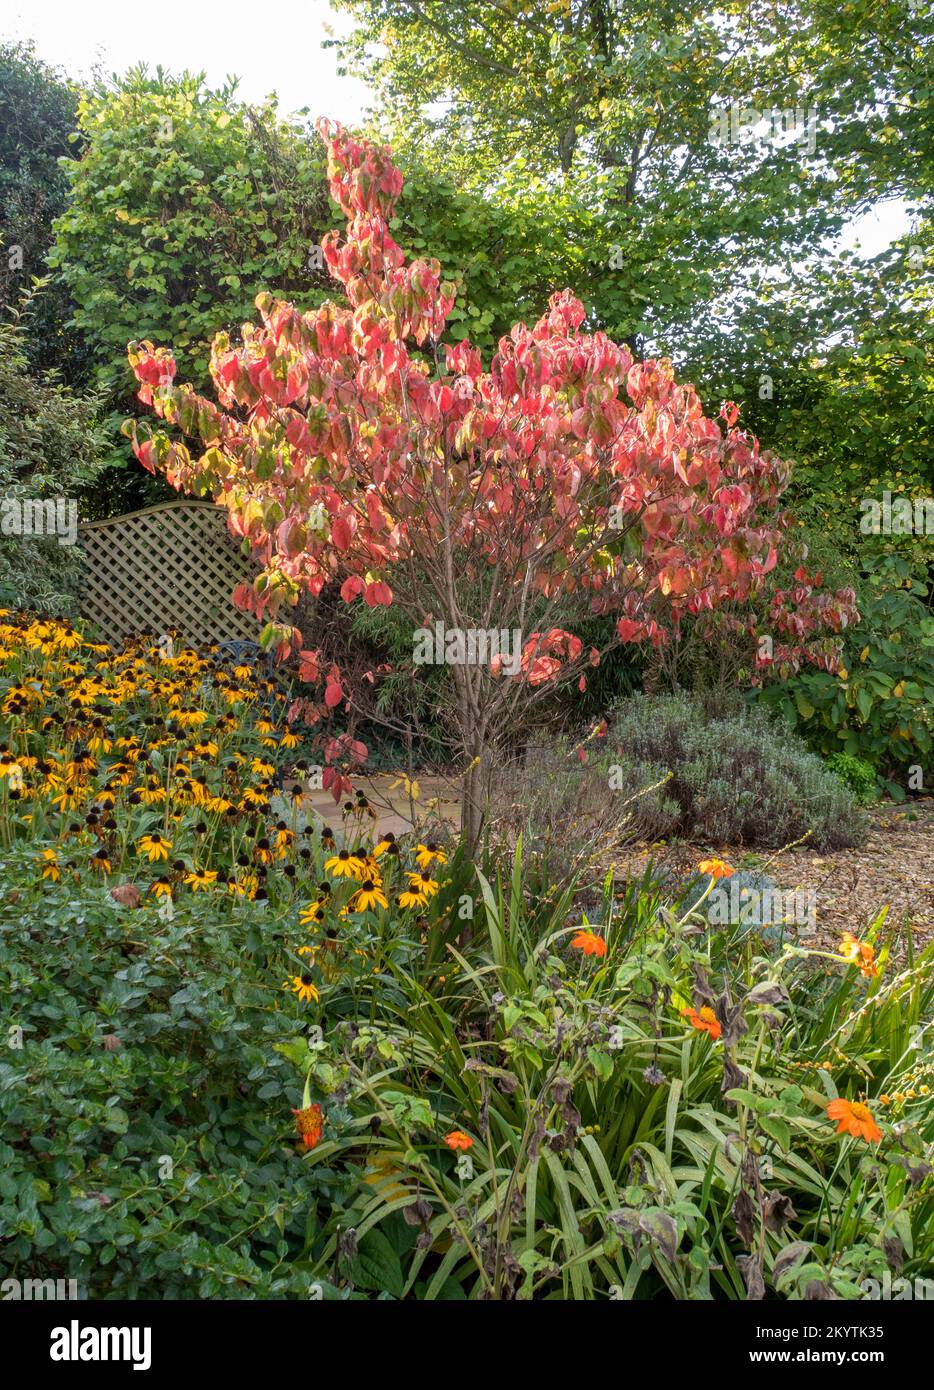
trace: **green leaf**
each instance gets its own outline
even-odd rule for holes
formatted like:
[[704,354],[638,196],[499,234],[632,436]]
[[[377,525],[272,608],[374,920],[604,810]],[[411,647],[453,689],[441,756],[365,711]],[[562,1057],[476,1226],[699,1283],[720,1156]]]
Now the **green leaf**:
[[349,1271],[352,1282],[362,1288],[377,1292],[387,1292],[397,1299],[403,1296],[405,1285],[404,1275],[399,1256],[386,1236],[378,1229],[372,1229],[361,1240],[357,1254],[350,1264]]

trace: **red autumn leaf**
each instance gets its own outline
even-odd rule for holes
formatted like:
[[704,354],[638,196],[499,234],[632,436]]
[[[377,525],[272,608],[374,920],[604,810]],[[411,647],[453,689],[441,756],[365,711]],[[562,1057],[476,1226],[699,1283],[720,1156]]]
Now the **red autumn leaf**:
[[350,576],[343,583],[340,590],[340,594],[343,601],[348,603],[352,601],[362,593],[366,587],[364,581],[358,576]]
[[393,596],[390,587],[383,581],[377,581],[367,585],[364,595],[364,601],[370,608],[378,605],[391,606]]
[[299,652],[299,679],[309,683],[314,683],[319,679],[320,671],[318,653],[312,650],[304,649]]

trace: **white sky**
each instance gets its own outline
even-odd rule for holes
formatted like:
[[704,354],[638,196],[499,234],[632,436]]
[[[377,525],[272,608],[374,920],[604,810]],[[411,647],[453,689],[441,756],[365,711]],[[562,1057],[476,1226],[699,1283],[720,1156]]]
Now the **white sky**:
[[[275,91],[284,114],[308,106],[312,116],[330,116],[351,125],[361,119],[370,100],[369,89],[360,80],[337,74],[336,52],[320,47],[329,33],[343,34],[353,26],[349,15],[333,12],[327,0],[163,0],[147,7],[133,0],[10,0],[0,24],[3,39],[34,40],[39,57],[77,79],[88,78],[96,65],[106,73],[121,72],[143,59],[152,70],[159,64],[171,70],[205,71],[210,84],[216,86],[232,73],[240,77],[240,95],[255,102]],[[889,200],[850,224],[840,242],[866,256],[877,254],[894,238],[907,232],[909,220],[903,201]]]
[[324,115],[350,123],[360,119],[369,100],[367,86],[354,78],[337,76],[335,51],[320,48],[330,29],[336,34],[348,32],[353,23],[347,15],[334,12],[325,0],[166,0],[146,5],[136,0],[13,0],[5,5],[0,30],[4,39],[34,40],[39,58],[77,78],[87,78],[96,63],[107,73],[122,72],[139,61],[177,71],[205,71],[212,87],[221,84],[230,73],[241,77],[240,95],[254,102],[275,91],[284,113],[308,106],[313,116]]

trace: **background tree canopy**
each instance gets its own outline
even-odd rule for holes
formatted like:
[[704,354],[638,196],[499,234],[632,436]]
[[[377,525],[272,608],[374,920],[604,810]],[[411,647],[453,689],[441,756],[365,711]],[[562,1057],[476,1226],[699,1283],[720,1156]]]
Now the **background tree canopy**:
[[[78,92],[70,82],[38,59],[31,45],[0,44],[0,310],[9,319],[32,280],[45,275],[53,221],[65,208],[69,182],[58,161],[72,153]],[[69,381],[79,380],[86,369],[77,339],[67,326],[72,311],[64,284],[59,278],[32,305],[31,329],[25,349],[29,361],[38,368],[57,368]]]
[[[379,89],[378,120],[399,148],[414,148],[427,163],[456,172],[459,185],[503,196],[564,197],[591,210],[592,221],[580,227],[598,276],[594,311],[614,336],[648,339],[666,351],[682,350],[686,335],[717,336],[717,321],[738,295],[762,297],[764,271],[793,273],[805,255],[821,250],[849,216],[881,197],[929,198],[931,153],[930,64],[931,17],[899,4],[664,4],[649,0],[470,0],[456,6],[424,5],[418,0],[335,0],[361,22],[357,32],[338,44],[342,59]],[[776,141],[761,127],[757,139],[711,139],[732,107],[748,126],[758,113],[778,112],[797,129]],[[612,276],[606,274],[609,247],[619,247]]]

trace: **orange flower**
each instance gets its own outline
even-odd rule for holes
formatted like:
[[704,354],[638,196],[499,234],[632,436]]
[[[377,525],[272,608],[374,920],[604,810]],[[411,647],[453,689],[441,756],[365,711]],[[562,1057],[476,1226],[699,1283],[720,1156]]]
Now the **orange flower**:
[[883,1138],[882,1132],[873,1118],[868,1106],[860,1102],[852,1102],[839,1098],[827,1104],[826,1111],[829,1119],[838,1121],[837,1133],[847,1133],[856,1138],[861,1138],[868,1142],[877,1143]]
[[322,1109],[320,1104],[313,1104],[301,1109],[291,1111],[296,1117],[296,1133],[302,1139],[306,1149],[314,1149],[322,1137],[323,1125]]
[[721,1033],[721,1025],[712,1009],[708,1006],[702,1006],[701,1011],[691,1008],[681,1010],[682,1015],[688,1018],[692,1026],[697,1030],[708,1033],[712,1040],[717,1040]]
[[592,955],[602,959],[607,953],[607,944],[605,938],[591,931],[582,929],[575,934],[570,943],[572,948],[579,949],[586,955]]
[[840,944],[840,953],[849,961],[858,965],[861,974],[868,977],[878,976],[879,968],[874,962],[874,949],[870,944],[861,942],[849,932],[844,932]]
[[464,1132],[454,1129],[445,1136],[445,1142],[453,1151],[467,1151],[473,1146],[474,1140]]
[[706,874],[715,879],[732,876],[735,872],[734,868],[725,861],[717,858],[702,860],[698,865],[699,872]]

